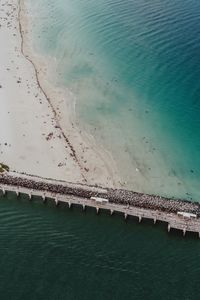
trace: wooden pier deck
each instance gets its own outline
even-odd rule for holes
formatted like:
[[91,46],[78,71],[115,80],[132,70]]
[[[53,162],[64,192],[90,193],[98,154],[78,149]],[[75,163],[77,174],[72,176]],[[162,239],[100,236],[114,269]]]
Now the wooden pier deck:
[[[200,238],[200,218],[186,218],[182,216],[177,215],[177,213],[168,212],[160,210],[142,208],[131,205],[127,205],[112,203],[108,201],[104,203],[98,203],[93,199],[75,195],[71,194],[65,194],[57,193],[46,190],[35,189],[31,189],[26,187],[7,184],[0,183],[0,188],[5,196],[7,191],[16,193],[18,197],[20,193],[28,195],[30,200],[32,199],[32,196],[37,196],[41,197],[41,200],[45,202],[46,198],[50,198],[54,199],[56,206],[60,203],[66,203],[70,207],[73,205],[81,205],[84,211],[86,207],[91,207],[95,208],[98,214],[101,209],[108,210],[111,215],[115,212],[119,212],[123,214],[125,219],[129,216],[137,217],[140,223],[143,219],[150,219],[154,224],[158,221],[167,223],[167,228],[168,232],[173,229],[181,230],[185,237],[186,232],[192,232],[197,233]],[[106,189],[91,187],[93,191],[104,193],[106,196]],[[54,184],[58,184],[56,181]]]

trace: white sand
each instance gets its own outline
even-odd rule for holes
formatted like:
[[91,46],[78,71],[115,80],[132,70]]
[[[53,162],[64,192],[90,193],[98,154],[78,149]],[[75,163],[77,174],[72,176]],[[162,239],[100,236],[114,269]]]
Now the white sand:
[[[78,129],[74,124],[74,103],[70,103],[69,91],[63,91],[53,90],[49,84],[45,75],[45,67],[41,62],[41,58],[36,57],[30,50],[27,37],[30,38],[29,34],[24,32],[23,36],[24,43],[21,49],[21,41],[22,43],[18,18],[18,0],[2,0],[0,10],[0,112],[0,161],[8,165],[11,170],[50,178],[61,179],[73,182],[86,182],[89,184],[99,184],[103,186],[119,186],[119,181],[116,169],[112,160],[111,156],[102,149],[97,149],[94,139]],[[27,21],[24,17],[26,12],[21,10],[21,18],[23,12],[22,30],[25,31]],[[39,73],[37,79],[34,66],[35,65]],[[38,79],[43,89],[38,86]],[[33,65],[29,60],[35,61]],[[47,95],[50,100],[48,103]]]

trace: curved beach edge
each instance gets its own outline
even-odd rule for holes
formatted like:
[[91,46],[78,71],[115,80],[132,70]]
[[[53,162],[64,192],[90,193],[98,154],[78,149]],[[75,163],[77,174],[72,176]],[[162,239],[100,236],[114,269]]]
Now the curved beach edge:
[[102,147],[96,145],[95,138],[79,128],[76,121],[75,104],[75,98],[71,91],[64,89],[52,86],[48,79],[47,72],[48,59],[46,60],[33,51],[31,44],[32,41],[30,37],[31,33],[30,22],[27,18],[25,4],[23,0],[18,0],[19,12],[18,10],[19,29],[21,37],[21,54],[30,62],[34,69],[36,79],[38,86],[44,95],[53,113],[57,128],[59,128],[66,145],[70,150],[71,154],[70,154],[80,171],[83,182],[91,184],[100,184],[104,186],[117,187],[121,187],[122,185],[121,179],[112,155]]

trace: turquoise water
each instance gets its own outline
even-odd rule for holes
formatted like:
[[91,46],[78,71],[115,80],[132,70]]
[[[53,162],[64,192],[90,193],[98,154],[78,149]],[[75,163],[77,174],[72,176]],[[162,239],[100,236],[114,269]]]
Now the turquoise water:
[[97,143],[101,144],[113,155],[122,178],[125,187],[140,191],[200,201],[199,181],[200,171],[200,141],[199,137],[200,129],[199,83],[200,73],[199,55],[200,45],[200,2],[193,0],[160,1],[132,0],[115,1],[75,0],[39,0],[35,1],[29,0],[28,3],[34,23],[34,41],[35,49],[44,56],[47,54],[57,59],[53,79],[55,85],[69,87],[76,97],[77,123],[95,136]]
[[183,238],[181,233],[175,232],[167,233],[167,225],[154,225],[150,222],[139,223],[131,219],[124,221],[122,214],[111,216],[103,211],[98,217],[93,209],[87,210],[84,214],[79,207],[70,209],[62,207],[56,208],[54,203],[48,202],[44,205],[41,200],[35,198],[31,203],[26,196],[16,199],[15,195],[9,194],[6,198],[0,197],[0,294],[2,300],[41,299],[55,300],[68,299],[88,299],[121,299],[170,299],[186,300],[199,299],[200,287],[199,283],[200,265],[199,239],[195,236],[189,235]]

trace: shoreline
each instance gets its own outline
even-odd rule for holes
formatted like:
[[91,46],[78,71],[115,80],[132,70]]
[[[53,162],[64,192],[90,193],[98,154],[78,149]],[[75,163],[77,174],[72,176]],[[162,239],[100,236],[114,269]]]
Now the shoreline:
[[[148,134],[146,132],[142,133],[135,123],[136,127],[129,127],[133,132],[133,144],[126,143],[119,129],[119,136],[114,137],[118,130],[112,132],[112,117],[108,121],[108,127],[103,117],[97,122],[97,131],[92,129],[95,125],[87,124],[87,119],[90,120],[90,116],[85,116],[86,119],[79,118],[81,104],[81,97],[76,100],[76,95],[80,95],[75,86],[73,94],[73,85],[69,84],[70,88],[66,88],[62,83],[62,79],[59,75],[59,55],[56,61],[57,53],[62,50],[55,45],[54,52],[50,52],[44,47],[39,47],[43,40],[43,34],[48,33],[45,27],[48,23],[48,20],[43,21],[40,14],[37,15],[32,7],[31,2],[19,1],[26,6],[22,8],[21,19],[24,31],[23,34],[25,55],[30,58],[34,65],[40,83],[44,92],[55,112],[55,118],[59,121],[59,125],[75,151],[81,173],[84,177],[85,182],[91,184],[98,184],[118,188],[125,188],[137,191],[158,194],[164,196],[174,196],[187,199],[192,199],[191,188],[184,183],[181,178],[174,173],[161,154],[157,155],[155,149],[159,147],[159,143],[153,143],[151,139],[145,138]],[[110,136],[110,141],[114,141],[115,150],[104,136],[103,132],[106,132],[105,136]],[[90,99],[92,108],[92,99],[95,105],[95,94],[94,97]],[[41,24],[38,28],[34,26],[34,22]],[[70,57],[66,56],[65,60],[70,62]],[[32,43],[36,40],[36,46]],[[66,50],[67,48],[67,38],[66,40]],[[126,136],[125,130],[123,135]],[[109,154],[106,150],[110,150]],[[126,128],[128,133],[129,128]]]
[[75,115],[75,100],[70,90],[66,90],[52,86],[48,80],[46,72],[46,67],[44,57],[40,58],[30,47],[32,40],[30,39],[31,31],[28,26],[28,15],[24,9],[23,5],[26,4],[21,0],[3,0],[0,15],[0,40],[4,46],[0,50],[0,61],[2,68],[0,74],[0,99],[1,103],[0,118],[0,163],[4,163],[9,166],[9,170],[24,173],[28,173],[44,177],[48,177],[81,183],[86,183],[112,187],[120,186],[120,180],[112,158],[109,154],[104,151],[101,147],[97,148],[94,137],[88,135],[76,126]]
[[76,100],[69,90],[65,89],[62,87],[54,87],[47,75],[48,63],[48,59],[44,58],[34,51],[31,44],[32,40],[30,37],[31,33],[30,22],[27,17],[27,13],[24,1],[23,0],[19,0],[19,17],[20,31],[23,49],[23,55],[30,61],[34,68],[38,85],[45,96],[53,112],[56,123],[60,129],[65,140],[70,149],[72,156],[79,168],[84,182],[90,184],[99,184],[103,186],[117,187],[121,187],[120,177],[115,163],[112,157],[112,155],[101,146],[97,145],[93,136],[83,130],[77,125],[75,108]]
[[[23,30],[21,22],[22,4],[22,0],[18,0],[18,4],[19,8],[18,12],[19,28],[21,39],[21,52],[24,57],[31,63],[34,69],[35,73],[36,80],[38,85],[40,89],[44,95],[50,106],[54,115],[56,121],[56,125],[60,130],[64,139],[68,145],[71,151],[72,155],[71,155],[80,168],[81,170],[81,167],[77,157],[76,152],[71,144],[69,140],[65,134],[57,118],[57,114],[55,109],[52,104],[47,94],[43,88],[41,84],[39,79],[39,75],[35,63],[34,65],[34,61],[24,52],[24,37]],[[82,175],[84,180],[86,180],[83,174]]]
[[[6,15],[5,21],[1,21],[0,39],[6,44],[0,50],[0,62],[2,66],[2,70],[0,73],[0,98],[2,106],[0,112],[0,161],[8,165],[12,171],[36,175],[47,178],[54,178],[60,180],[84,183],[112,188],[122,188],[124,184],[120,182],[119,174],[111,155],[106,150],[101,147],[97,148],[94,137],[88,135],[76,126],[75,113],[75,100],[70,90],[62,90],[58,88],[54,89],[47,80],[45,61],[41,61],[37,53],[31,53],[32,47],[28,48],[30,42],[29,37],[31,33],[26,22],[29,15],[25,15],[25,11],[18,6],[25,1],[22,0],[6,0],[0,13],[1,20]],[[139,191],[136,187],[134,190]]]
[[66,180],[68,179],[80,182],[85,182],[79,168],[73,158],[73,153],[63,137],[55,119],[51,108],[37,80],[37,75],[31,62],[23,55],[22,51],[23,41],[20,34],[19,13],[18,0],[3,0],[0,15],[0,40],[3,46],[0,50],[0,62],[1,66],[0,79],[0,100],[1,104],[0,117],[0,162],[8,165],[10,170],[22,172],[26,172],[41,176],[48,176]]

